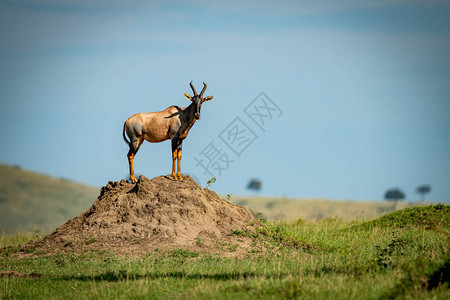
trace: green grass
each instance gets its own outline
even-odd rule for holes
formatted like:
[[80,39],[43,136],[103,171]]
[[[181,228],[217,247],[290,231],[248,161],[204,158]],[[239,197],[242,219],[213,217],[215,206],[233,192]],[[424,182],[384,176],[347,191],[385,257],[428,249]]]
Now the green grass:
[[63,179],[54,178],[15,167],[0,164],[0,232],[13,233],[30,231],[37,229],[48,232],[63,224],[69,219],[78,215],[90,207],[99,194],[99,189],[85,185],[76,183]]
[[398,226],[419,225],[423,225],[429,227],[446,227],[450,226],[450,207],[440,204],[437,205],[424,207],[413,207],[401,210],[372,221],[364,224],[364,226]]
[[[405,210],[387,216],[367,224],[360,220],[346,221],[338,218],[321,220],[312,222],[301,220],[293,222],[266,222],[263,227],[253,231],[235,231],[234,235],[251,236],[254,242],[242,258],[226,258],[221,253],[214,255],[179,249],[169,252],[153,251],[136,259],[116,255],[103,251],[89,252],[79,255],[69,253],[50,255],[43,253],[34,253],[23,258],[13,254],[26,239],[12,235],[3,235],[0,240],[0,246],[13,246],[12,250],[0,254],[0,272],[14,271],[31,277],[0,277],[0,298],[48,298],[89,299],[94,298],[209,299],[213,298],[228,299],[376,299],[397,298],[414,299],[418,298],[449,299],[449,251],[445,233],[425,229],[422,217],[443,231],[449,231],[448,216],[448,206],[442,207],[418,207],[414,212]],[[233,245],[227,245],[222,251],[226,252],[233,251]],[[447,217],[447,222],[442,222],[442,217]]]

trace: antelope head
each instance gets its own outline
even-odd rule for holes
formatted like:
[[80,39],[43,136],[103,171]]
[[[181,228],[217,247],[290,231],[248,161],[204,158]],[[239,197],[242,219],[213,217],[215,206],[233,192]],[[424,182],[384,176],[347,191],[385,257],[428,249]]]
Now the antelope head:
[[189,95],[188,93],[184,93],[185,97],[193,102],[194,108],[194,115],[197,120],[201,119],[200,118],[200,114],[201,108],[202,103],[210,100],[214,97],[212,96],[203,97],[203,93],[204,93],[207,87],[207,86],[203,81],[203,88],[200,94],[197,94],[196,90],[191,81],[190,86],[194,94],[194,96]]

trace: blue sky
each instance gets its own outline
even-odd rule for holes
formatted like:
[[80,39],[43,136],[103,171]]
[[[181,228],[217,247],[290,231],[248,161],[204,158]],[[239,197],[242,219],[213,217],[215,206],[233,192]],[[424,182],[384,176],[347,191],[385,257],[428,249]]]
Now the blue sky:
[[[210,178],[196,163],[211,142],[233,161],[218,177],[213,189],[221,193],[245,195],[247,182],[254,177],[261,179],[263,186],[261,194],[277,196],[364,200],[381,200],[387,188],[398,187],[406,192],[408,201],[420,199],[414,189],[421,184],[430,184],[433,192],[427,197],[434,201],[449,202],[450,189],[450,4],[446,1],[234,1],[213,4],[209,1],[133,1],[132,5],[125,1],[0,1],[0,61],[1,139],[0,162],[19,165],[25,168],[98,186],[127,177],[127,147],[121,138],[123,122],[134,113],[162,110],[171,105],[188,106],[182,93],[191,92],[188,84],[193,79],[198,91],[203,80],[208,84],[207,95],[214,95],[214,99],[203,106],[201,119],[195,124],[183,146],[182,172],[194,175],[204,187]],[[135,158],[136,172],[150,178],[171,172],[170,141],[158,144],[145,143]],[[257,138],[238,156],[218,137],[238,117],[253,131]],[[262,91],[283,111],[267,122],[263,131],[243,112]]]

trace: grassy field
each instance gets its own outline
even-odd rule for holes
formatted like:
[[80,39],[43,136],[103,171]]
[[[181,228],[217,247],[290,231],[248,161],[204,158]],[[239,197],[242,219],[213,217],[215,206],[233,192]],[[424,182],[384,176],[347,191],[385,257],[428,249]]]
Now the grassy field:
[[[3,235],[0,239],[0,247],[11,246],[0,253],[0,298],[57,298],[90,299],[94,298],[209,299],[213,298],[228,299],[371,299],[404,298],[449,299],[450,263],[448,235],[442,231],[450,231],[449,206],[432,206],[407,208],[368,222],[359,219],[350,221],[337,218],[308,221],[301,219],[290,222],[265,222],[263,227],[253,232],[237,231],[231,234],[252,237],[254,243],[242,258],[226,258],[220,253],[216,255],[190,252],[182,249],[164,253],[154,251],[136,259],[115,255],[101,250],[82,254],[62,253],[51,255],[36,252],[20,256],[20,244],[38,237],[36,232],[25,235]],[[237,245],[225,245],[222,252],[236,251]]]

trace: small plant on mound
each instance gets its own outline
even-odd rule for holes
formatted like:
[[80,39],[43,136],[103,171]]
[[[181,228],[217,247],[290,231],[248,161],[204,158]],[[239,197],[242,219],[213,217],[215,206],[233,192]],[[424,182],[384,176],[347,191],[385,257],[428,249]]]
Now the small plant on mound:
[[214,177],[212,177],[208,182],[207,180],[207,184],[206,189],[211,188],[209,187],[213,187],[211,186],[216,182],[216,178]]
[[196,245],[200,247],[204,246],[204,241],[199,237],[198,237],[194,240],[196,240]]

